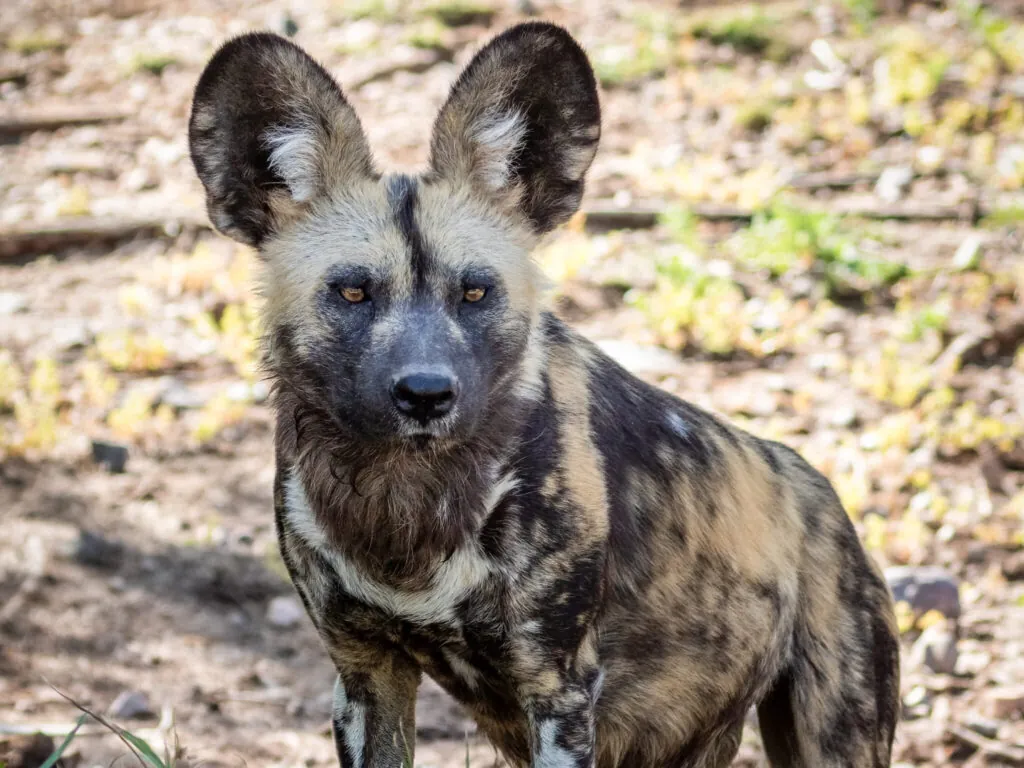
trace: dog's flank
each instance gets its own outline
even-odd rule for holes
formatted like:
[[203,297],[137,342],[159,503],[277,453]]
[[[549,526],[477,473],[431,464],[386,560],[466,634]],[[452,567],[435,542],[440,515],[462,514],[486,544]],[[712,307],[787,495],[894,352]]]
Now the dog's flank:
[[217,228],[259,248],[263,264],[265,357],[277,413],[275,506],[282,558],[338,672],[333,721],[339,761],[354,768],[398,768],[414,747],[416,688],[424,671],[462,702],[512,765],[539,768],[725,768],[738,750],[745,713],[756,705],[771,765],[822,768],[888,766],[898,703],[898,647],[890,595],[827,481],[790,449],[758,439],[632,376],[550,314],[542,304],[542,281],[529,256],[538,236],[564,222],[577,209],[601,130],[597,89],[586,55],[566,32],[546,23],[515,26],[484,47],[461,74],[434,125],[428,171],[418,176],[378,174],[355,113],[329,75],[293,44],[272,35],[245,35],[216,53],[197,87],[190,126],[191,151]]

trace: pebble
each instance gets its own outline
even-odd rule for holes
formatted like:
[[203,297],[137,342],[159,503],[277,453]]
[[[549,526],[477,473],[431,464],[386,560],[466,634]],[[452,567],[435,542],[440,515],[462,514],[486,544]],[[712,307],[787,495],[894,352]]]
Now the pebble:
[[967,728],[989,739],[997,739],[1001,725],[999,721],[988,718],[976,714],[968,716],[963,723]]
[[982,240],[977,234],[973,234],[964,239],[956,251],[953,258],[953,266],[959,271],[966,271],[975,269],[980,265],[981,257]]
[[948,618],[958,619],[961,614],[961,609],[958,584],[954,576],[944,569],[936,566],[896,566],[885,569],[885,577],[896,601],[908,603],[917,617],[931,610],[936,610]]
[[147,695],[139,691],[123,691],[115,700],[108,711],[113,718],[128,719],[144,719],[154,716],[154,712],[151,706]]
[[955,630],[950,621],[933,625],[924,630],[911,649],[910,660],[911,666],[919,668],[923,666],[938,674],[952,674],[955,670],[958,656],[957,639]]
[[678,372],[681,367],[681,359],[662,347],[642,345],[620,340],[604,340],[598,342],[598,346],[608,355],[621,365],[634,373],[649,373],[653,374]]
[[271,625],[281,628],[290,628],[296,626],[303,619],[305,612],[299,601],[292,597],[282,596],[273,598],[269,603],[266,613],[266,619]]
[[204,395],[189,387],[180,380],[174,377],[164,377],[161,381],[161,388],[158,398],[158,402],[169,406],[177,411],[203,408],[209,399]]
[[874,189],[875,194],[884,202],[896,202],[901,198],[914,177],[913,167],[908,166],[891,166],[883,170],[879,177]]
[[105,466],[110,473],[121,473],[125,471],[129,453],[127,446],[102,440],[92,440],[91,445],[93,460],[98,464]]

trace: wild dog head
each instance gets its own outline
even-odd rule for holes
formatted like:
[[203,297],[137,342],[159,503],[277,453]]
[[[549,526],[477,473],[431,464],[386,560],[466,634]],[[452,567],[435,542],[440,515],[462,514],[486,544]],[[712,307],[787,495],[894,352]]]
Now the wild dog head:
[[539,309],[539,279],[528,255],[536,237],[562,223],[577,210],[601,130],[595,79],[584,52],[563,29],[541,22],[513,27],[486,45],[462,72],[434,123],[428,171],[418,176],[382,175],[376,169],[358,117],[331,76],[296,45],[271,34],[248,34],[228,42],[214,55],[197,85],[189,129],[192,159],[206,191],[210,218],[220,232],[257,248],[263,260],[264,325],[267,336],[267,366],[280,385],[330,417],[337,427],[362,443],[392,444],[459,441],[471,436],[498,399],[531,382],[538,366],[535,337]]

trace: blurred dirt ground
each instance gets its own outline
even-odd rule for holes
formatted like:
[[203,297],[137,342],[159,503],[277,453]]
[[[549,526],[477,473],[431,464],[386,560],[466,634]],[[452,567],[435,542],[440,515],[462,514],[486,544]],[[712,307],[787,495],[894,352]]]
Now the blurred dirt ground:
[[[263,27],[290,34],[334,72],[360,115],[382,166],[410,169],[424,163],[430,122],[461,66],[488,35],[529,15],[562,22],[587,46],[602,81],[604,134],[581,216],[540,249],[558,311],[643,377],[797,449],[832,479],[872,553],[889,569],[905,630],[904,713],[895,753],[901,766],[1024,765],[1024,260],[1024,16],[1016,3],[778,2],[765,5],[446,0],[405,4],[383,0],[229,3],[212,0],[6,0],[0,14],[0,759],[14,767],[15,731],[64,733],[78,714],[46,682],[158,743],[171,717],[188,759],[212,765],[325,766],[334,764],[327,727],[333,674],[285,579],[271,527],[271,424],[258,374],[252,254],[208,232],[184,134],[192,87],[215,45],[237,32]],[[492,766],[493,754],[439,690],[426,683],[418,709],[419,766]],[[95,728],[74,741],[67,764],[108,765],[125,749]],[[753,725],[736,764],[762,765]]]

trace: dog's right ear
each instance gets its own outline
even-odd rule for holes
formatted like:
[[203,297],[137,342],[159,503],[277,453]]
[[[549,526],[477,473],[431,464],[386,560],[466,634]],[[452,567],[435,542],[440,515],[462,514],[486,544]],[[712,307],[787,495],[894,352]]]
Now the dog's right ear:
[[210,220],[219,231],[237,240],[257,247],[270,235],[303,214],[312,204],[344,185],[375,174],[371,154],[358,118],[330,74],[299,47],[279,36],[267,33],[252,33],[235,38],[221,47],[208,63],[196,87],[189,127],[190,152],[198,175],[205,188]]

